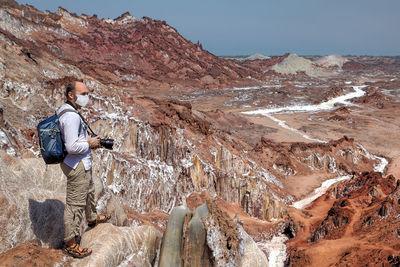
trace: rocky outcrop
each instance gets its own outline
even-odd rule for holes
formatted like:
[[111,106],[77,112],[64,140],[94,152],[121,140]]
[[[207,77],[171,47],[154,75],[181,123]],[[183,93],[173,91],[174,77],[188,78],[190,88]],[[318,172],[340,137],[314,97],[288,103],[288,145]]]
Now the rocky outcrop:
[[356,171],[362,171],[368,169],[370,164],[380,164],[379,160],[370,158],[368,152],[361,146],[355,143],[353,139],[345,136],[337,140],[332,140],[327,143],[276,143],[266,138],[261,138],[261,142],[253,149],[266,157],[274,157],[274,169],[287,176],[309,174],[314,171],[323,170],[327,173],[351,173],[351,170]]
[[383,106],[393,103],[393,99],[389,96],[382,93],[372,87],[368,87],[365,89],[366,93],[364,96],[352,101],[359,104],[367,105],[375,108],[382,109],[385,107]]
[[350,210],[342,208],[346,205],[345,201],[340,203],[336,203],[328,212],[328,214],[324,221],[316,228],[312,234],[311,238],[311,242],[315,242],[318,240],[323,238],[328,239],[337,239],[343,236],[345,227],[342,227],[349,223],[351,218],[355,214]]
[[87,232],[82,236],[81,245],[84,247],[89,247],[93,249],[92,255],[83,259],[77,259],[71,262],[71,266],[91,266],[95,267],[118,266],[129,266],[133,264],[136,266],[153,266],[156,259],[157,251],[161,241],[162,234],[153,227],[149,226],[129,227],[117,227],[110,224],[101,224]]
[[324,102],[329,100],[330,99],[337,97],[341,95],[344,95],[345,88],[341,87],[335,86],[324,92],[323,96],[323,100]]
[[218,206],[213,202],[207,200],[207,207],[210,213],[203,221],[206,231],[206,236],[207,244],[211,252],[212,258],[215,266],[236,266],[240,265],[242,255],[244,254],[243,250],[241,252],[241,247],[243,248],[243,240],[239,234],[238,228],[237,224],[218,208]]
[[186,206],[175,207],[172,212],[169,219],[168,226],[164,234],[160,258],[160,266],[261,266],[269,265],[266,257],[253,240],[244,230],[237,220],[233,220],[217,206],[216,202],[208,199],[205,204],[198,206],[193,213]]

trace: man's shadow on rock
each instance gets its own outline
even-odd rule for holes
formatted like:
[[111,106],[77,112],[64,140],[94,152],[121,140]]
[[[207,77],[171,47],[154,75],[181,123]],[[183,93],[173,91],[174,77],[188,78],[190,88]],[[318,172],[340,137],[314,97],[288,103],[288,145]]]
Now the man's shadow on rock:
[[64,205],[61,201],[54,199],[48,199],[43,202],[39,202],[29,198],[29,214],[32,225],[32,229],[36,237],[53,248],[60,248],[63,246],[64,228]]

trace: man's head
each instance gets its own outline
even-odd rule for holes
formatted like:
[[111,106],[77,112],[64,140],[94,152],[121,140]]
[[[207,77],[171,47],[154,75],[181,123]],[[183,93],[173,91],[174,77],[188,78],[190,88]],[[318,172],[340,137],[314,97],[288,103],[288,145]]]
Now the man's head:
[[66,90],[66,97],[68,101],[72,103],[75,108],[79,108],[86,105],[88,101],[88,96],[89,92],[87,88],[83,82],[79,81],[75,81],[67,85]]

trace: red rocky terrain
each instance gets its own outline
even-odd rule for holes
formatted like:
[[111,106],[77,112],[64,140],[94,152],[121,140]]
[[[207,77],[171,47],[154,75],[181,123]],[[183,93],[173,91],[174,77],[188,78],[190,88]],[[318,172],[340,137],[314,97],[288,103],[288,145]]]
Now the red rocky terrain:
[[[127,13],[115,19],[100,19],[95,16],[72,14],[61,8],[55,13],[41,11],[29,5],[19,5],[13,0],[0,0],[0,204],[3,210],[0,220],[0,261],[8,266],[54,266],[115,266],[156,265],[161,262],[162,236],[168,229],[170,213],[177,207],[185,210],[182,241],[188,249],[182,259],[187,262],[203,254],[202,262],[213,265],[252,266],[282,266],[285,261],[294,266],[358,266],[369,263],[398,265],[397,202],[397,185],[396,178],[400,177],[400,146],[395,134],[399,131],[400,65],[398,58],[378,57],[301,57],[293,54],[253,60],[223,59],[188,41],[165,22],[145,17],[138,19]],[[83,111],[91,126],[99,135],[116,139],[113,151],[101,149],[93,153],[95,184],[99,211],[113,214],[112,223],[89,231],[82,223],[82,243],[95,249],[92,256],[81,262],[62,256],[62,215],[65,199],[65,180],[59,166],[45,166],[40,156],[36,128],[39,121],[54,113],[64,100],[65,83],[81,79],[90,89],[91,105]],[[193,251],[188,237],[192,218],[204,226],[206,240],[199,250]],[[210,214],[199,219],[196,210],[206,202]],[[298,203],[314,197],[303,210]],[[341,182],[325,187],[324,183],[333,179]],[[251,114],[263,108],[265,113]],[[336,99],[350,95],[346,100]]]
[[3,36],[22,48],[21,52],[34,62],[37,57],[56,57],[63,63],[77,66],[83,73],[97,79],[103,83],[131,87],[145,88],[158,87],[171,87],[177,84],[193,87],[207,86],[206,87],[225,86],[233,81],[247,80],[249,76],[256,78],[262,77],[259,73],[230,61],[223,60],[204,50],[201,45],[192,43],[184,38],[172,27],[167,25],[165,21],[154,20],[147,17],[136,19],[127,12],[114,20],[99,19],[95,16],[82,15],[78,16],[60,8],[57,13],[44,13],[30,6],[18,6],[14,1],[2,1],[4,16],[10,21],[14,30],[9,31],[3,29]]
[[382,177],[381,173],[362,173],[349,180],[336,185],[307,208],[302,211],[294,209],[290,211],[296,230],[296,236],[288,242],[289,257],[287,262],[289,266],[398,266],[400,262],[399,250],[400,246],[398,216],[400,211],[399,202],[399,184],[393,176]]

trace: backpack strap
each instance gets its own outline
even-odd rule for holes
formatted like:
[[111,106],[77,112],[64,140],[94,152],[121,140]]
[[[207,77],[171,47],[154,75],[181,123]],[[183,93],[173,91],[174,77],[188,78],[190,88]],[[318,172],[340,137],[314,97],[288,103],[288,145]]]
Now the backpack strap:
[[56,113],[59,118],[64,114],[68,112],[73,112],[78,114],[78,112],[74,109],[66,109],[62,110],[58,115],[56,111]]
[[[77,114],[80,115],[75,109],[66,109],[62,110],[58,115],[56,111],[56,114],[58,117],[59,118],[64,114],[68,112],[72,112]],[[78,137],[82,129],[82,123],[80,123],[78,131]]]

